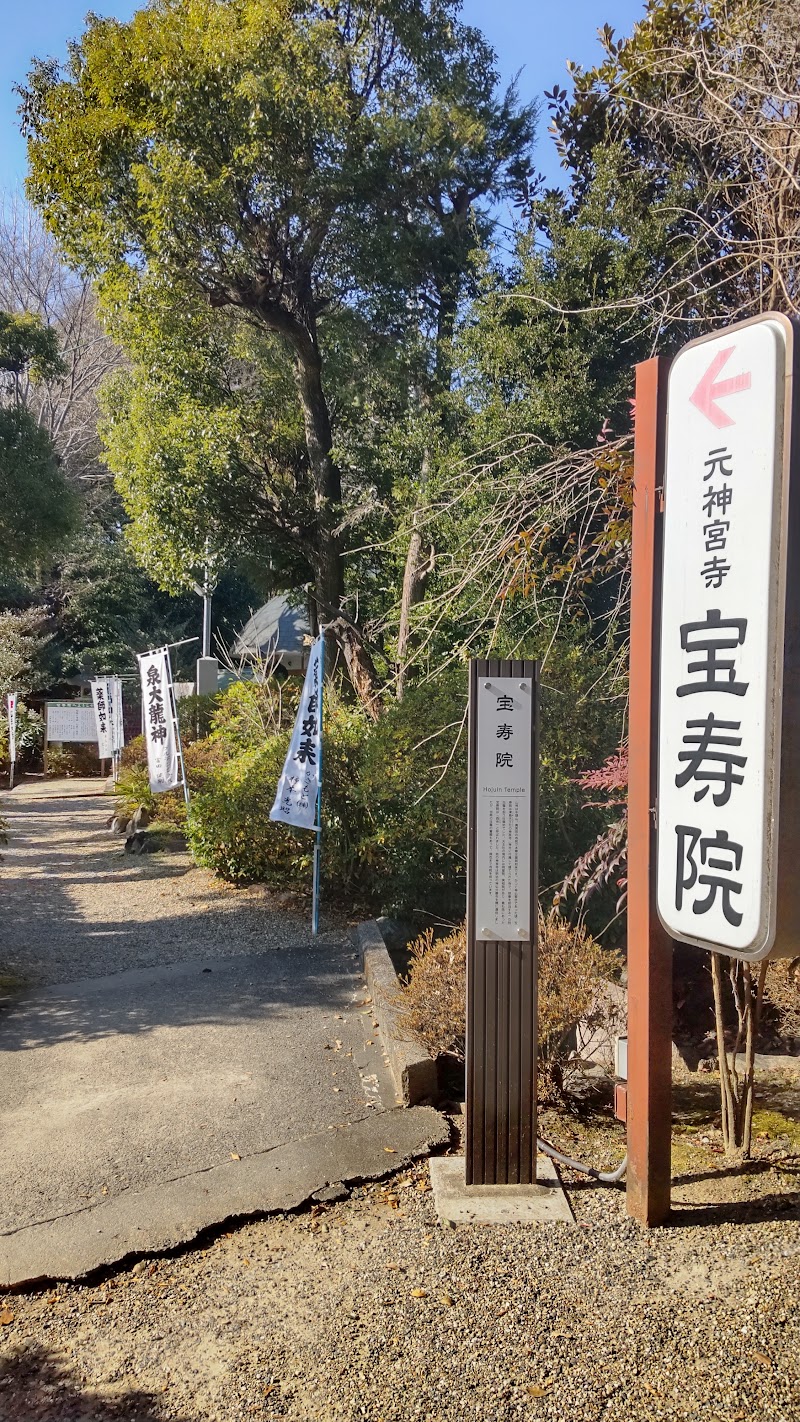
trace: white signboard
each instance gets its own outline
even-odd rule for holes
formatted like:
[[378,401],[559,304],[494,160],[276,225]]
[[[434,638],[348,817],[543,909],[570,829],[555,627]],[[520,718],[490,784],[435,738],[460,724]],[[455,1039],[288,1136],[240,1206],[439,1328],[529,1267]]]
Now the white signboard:
[[91,685],[95,717],[99,756],[101,760],[112,757],[114,752],[110,680],[106,678],[93,680]]
[[775,918],[785,559],[784,420],[786,333],[779,320],[765,318],[685,348],[672,364],[668,388],[659,727],[657,905],[664,927],[675,938],[742,957],[764,957],[775,937]]
[[313,645],[289,749],[269,819],[307,829],[317,828],[317,803],[320,785],[322,750],[322,674],[323,640],[321,636]]
[[65,743],[97,743],[97,731],[93,700],[81,700],[79,701],[52,701],[46,703],[46,729],[48,742]]
[[533,683],[527,678],[499,677],[479,680],[477,695],[476,767],[475,934],[476,940],[529,941],[531,934],[531,827],[533,700]]
[[146,737],[150,788],[155,792],[166,792],[183,784],[176,732],[170,659],[167,649],[163,648],[138,656],[142,691],[144,733]]
[[17,693],[15,692],[8,692],[7,697],[8,733],[9,737],[9,759],[12,767],[16,762]]

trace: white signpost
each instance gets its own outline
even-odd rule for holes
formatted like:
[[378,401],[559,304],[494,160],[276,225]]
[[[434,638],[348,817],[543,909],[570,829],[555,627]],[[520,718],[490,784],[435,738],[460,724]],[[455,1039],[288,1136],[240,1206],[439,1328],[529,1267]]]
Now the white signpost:
[[174,693],[169,650],[165,647],[138,655],[142,694],[144,733],[146,738],[150,789],[157,794],[182,786],[188,807],[189,799],[185,777]]
[[474,659],[469,665],[469,766],[467,842],[467,953],[465,1185],[527,1185],[536,1179],[536,1015],[537,951],[538,665],[530,660]]
[[112,759],[114,754],[113,703],[110,678],[94,679],[91,686],[95,716],[99,760]]
[[478,681],[476,716],[476,778],[475,933],[478,941],[530,940],[531,886],[531,824],[533,717],[532,683],[528,678],[494,677]]
[[791,331],[787,322],[768,316],[686,346],[672,364],[668,382],[662,600],[660,643],[657,823],[657,908],[664,927],[673,938],[756,961],[770,953],[776,933],[777,853],[788,504],[788,426],[785,407]]
[[117,758],[125,746],[124,720],[124,709],[122,683],[120,677],[110,677],[109,682],[109,704],[112,734],[113,754]]
[[8,692],[7,697],[7,708],[10,770],[9,777],[9,788],[13,790],[17,755],[16,752],[17,692]]

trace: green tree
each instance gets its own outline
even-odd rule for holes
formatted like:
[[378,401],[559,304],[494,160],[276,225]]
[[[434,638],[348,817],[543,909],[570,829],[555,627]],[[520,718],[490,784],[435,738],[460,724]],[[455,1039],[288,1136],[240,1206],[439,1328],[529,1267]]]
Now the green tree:
[[601,35],[606,57],[600,65],[585,71],[573,65],[574,95],[557,89],[549,96],[561,151],[579,198],[591,188],[610,148],[617,149],[619,191],[631,181],[644,203],[661,212],[671,238],[662,262],[628,298],[649,316],[651,328],[663,349],[665,333],[687,339],[710,322],[734,320],[772,307],[790,312],[800,311],[800,100],[797,77],[800,66],[800,14],[793,0],[648,0],[645,15],[629,37],[618,39],[607,25]]
[[423,328],[434,291],[433,325],[443,335],[455,319],[465,258],[482,236],[473,208],[480,197],[491,202],[527,180],[532,115],[510,96],[498,98],[493,54],[477,31],[458,24],[458,0],[376,0],[326,5],[307,0],[165,0],[139,11],[128,25],[91,17],[63,72],[50,61],[35,66],[22,99],[31,167],[29,190],[72,261],[94,276],[105,312],[129,311],[155,283],[174,288],[180,299],[230,311],[278,341],[289,367],[302,420],[304,469],[312,517],[308,540],[319,609],[328,619],[339,611],[344,589],[347,516],[355,495],[343,478],[331,401],[328,328],[359,316],[366,331],[397,342],[410,324]]
[[76,526],[77,508],[75,496],[61,469],[51,440],[18,399],[18,381],[24,373],[31,379],[44,378],[59,372],[60,360],[55,334],[34,317],[14,315],[0,311],[0,369],[9,377],[10,389],[0,407],[0,573],[27,570],[66,538]]

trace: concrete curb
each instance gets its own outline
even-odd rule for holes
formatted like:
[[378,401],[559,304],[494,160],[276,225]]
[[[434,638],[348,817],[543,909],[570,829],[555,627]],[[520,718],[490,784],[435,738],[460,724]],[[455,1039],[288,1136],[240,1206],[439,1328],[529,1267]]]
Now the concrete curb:
[[228,1161],[191,1175],[159,1183],[138,1192],[127,1191],[96,1206],[0,1235],[0,1289],[20,1288],[52,1279],[77,1280],[106,1267],[123,1265],[140,1256],[159,1254],[192,1241],[205,1230],[226,1223],[297,1208],[333,1184],[379,1179],[447,1144],[451,1134],[446,1120],[430,1106],[373,1113],[366,1118],[232,1162]]
[[367,920],[356,927],[353,937],[361,956],[363,973],[381,1025],[383,1042],[398,1096],[406,1107],[417,1105],[424,1101],[435,1101],[438,1091],[436,1063],[419,1045],[403,1037],[397,1024],[397,1010],[392,1000],[397,988],[397,976],[378,925],[374,920]]

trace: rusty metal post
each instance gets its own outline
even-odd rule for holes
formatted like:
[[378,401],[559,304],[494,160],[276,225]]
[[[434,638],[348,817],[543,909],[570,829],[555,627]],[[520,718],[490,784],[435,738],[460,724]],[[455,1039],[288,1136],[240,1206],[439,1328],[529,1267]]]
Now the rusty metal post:
[[655,792],[657,761],[657,664],[659,640],[661,544],[661,490],[668,361],[655,357],[636,366],[636,400],[631,609],[628,819],[628,960],[627,1211],[645,1227],[665,1222],[671,1207],[671,1144],[672,943],[658,921],[655,904]]

